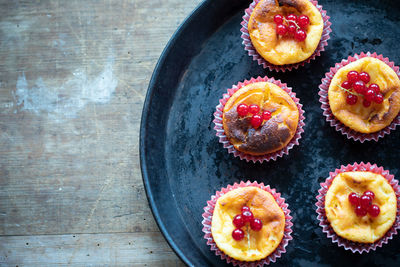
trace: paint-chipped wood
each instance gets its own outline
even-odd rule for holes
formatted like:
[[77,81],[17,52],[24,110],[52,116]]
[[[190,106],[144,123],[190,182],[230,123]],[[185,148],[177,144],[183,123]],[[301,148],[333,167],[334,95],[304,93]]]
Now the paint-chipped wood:
[[[59,1],[0,1],[0,265],[4,264],[35,266],[69,262],[57,261],[58,256],[76,250],[78,254],[71,263],[99,265],[108,254],[110,264],[175,265],[179,261],[164,241],[153,219],[147,203],[140,172],[138,146],[141,111],[151,73],[162,50],[176,28],[201,0],[103,1]],[[144,247],[138,246],[128,249],[130,255],[120,261],[118,255],[119,238],[127,238],[134,235],[136,242],[144,242],[154,249],[152,255],[147,255]],[[108,240],[110,249],[101,253],[89,241],[98,238]],[[82,242],[68,243],[68,236],[81,232]],[[100,253],[103,258],[87,257],[80,251],[89,251],[94,254]],[[34,240],[40,241],[40,246],[25,246]],[[135,262],[135,255],[141,257],[139,262]]]

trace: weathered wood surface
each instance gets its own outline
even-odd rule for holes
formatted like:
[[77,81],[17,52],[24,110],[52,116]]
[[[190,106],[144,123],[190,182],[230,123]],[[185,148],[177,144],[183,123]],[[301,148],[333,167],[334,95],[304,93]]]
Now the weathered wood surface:
[[[141,112],[149,80],[160,53],[179,24],[202,0],[195,0],[67,1],[5,1],[0,1],[0,265],[47,266],[51,264],[102,265],[175,265],[181,263],[162,238],[149,209],[142,182],[139,164],[139,131]],[[127,245],[132,238],[135,245]]]

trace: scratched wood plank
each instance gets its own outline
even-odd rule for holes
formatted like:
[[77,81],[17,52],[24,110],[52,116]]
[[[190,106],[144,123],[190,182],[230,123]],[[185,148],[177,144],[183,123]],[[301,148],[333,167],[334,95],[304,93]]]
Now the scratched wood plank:
[[[83,241],[72,245],[68,243],[66,234],[81,233],[131,233],[139,243],[144,242],[154,248],[151,256],[143,258],[139,265],[147,261],[153,265],[162,265],[165,253],[169,254],[167,264],[174,265],[177,260],[162,238],[150,212],[142,183],[139,164],[139,132],[141,112],[149,80],[159,55],[175,29],[201,0],[180,0],[84,1],[12,1],[0,0],[0,255],[27,260],[26,265],[37,264],[28,260],[33,256],[39,265],[49,257],[55,260],[56,250],[52,248],[57,241],[65,240],[57,245],[63,251],[71,246],[78,250],[88,250],[92,235],[82,236]],[[41,235],[37,237],[42,247],[32,248],[23,244],[23,240],[35,239],[35,235]],[[120,244],[114,234],[107,242],[117,250]],[[75,263],[83,265],[91,261],[79,253]],[[133,249],[133,255],[145,255],[147,250],[139,246]],[[53,240],[42,235],[55,235]],[[16,235],[32,235],[28,237],[12,237]],[[6,261],[12,265],[18,261]],[[115,264],[120,264],[117,257]]]
[[[138,233],[115,233],[111,234],[96,234],[56,235],[0,237],[0,265],[19,266],[47,266],[51,265],[64,266],[169,266],[184,266],[170,249],[161,236],[155,233],[148,234]],[[26,257],[26,250],[30,251],[29,257]],[[153,255],[157,253],[156,257]]]

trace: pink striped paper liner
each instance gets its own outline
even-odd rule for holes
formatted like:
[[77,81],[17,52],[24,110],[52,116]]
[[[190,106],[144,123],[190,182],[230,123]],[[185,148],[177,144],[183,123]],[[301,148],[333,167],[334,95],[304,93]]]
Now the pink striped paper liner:
[[[373,251],[385,244],[397,234],[397,232],[400,228],[400,188],[397,180],[388,171],[383,169],[383,167],[379,167],[375,164],[360,162],[362,163],[354,163],[353,165],[341,166],[341,168],[329,173],[329,176],[324,183],[320,183],[321,187],[318,191],[317,201],[316,204],[317,208],[316,211],[318,215],[317,218],[321,227],[323,232],[326,233],[328,238],[331,238],[333,243],[337,243],[339,247],[344,247],[345,250],[349,250],[354,253],[356,252],[361,253]],[[337,235],[331,226],[327,218],[325,211],[325,196],[334,179],[339,173],[348,172],[350,171],[368,171],[382,175],[387,180],[394,190],[397,198],[397,212],[395,222],[382,238],[371,244],[355,242],[348,240]]]
[[333,114],[330,107],[329,102],[328,93],[329,87],[334,75],[336,74],[339,69],[345,66],[350,63],[362,58],[367,57],[373,57],[378,59],[382,61],[392,68],[400,79],[399,67],[395,66],[393,62],[389,61],[389,59],[375,53],[366,52],[368,53],[361,52],[361,55],[356,54],[353,56],[349,56],[348,59],[343,59],[340,63],[336,63],[334,68],[330,68],[330,72],[326,73],[324,78],[321,80],[322,82],[319,86],[320,91],[319,92],[320,97],[319,101],[321,104],[321,109],[323,110],[323,114],[326,118],[326,121],[339,132],[347,136],[348,139],[352,139],[355,141],[359,141],[362,143],[365,141],[372,141],[370,140],[378,141],[379,138],[381,138],[390,133],[390,131],[395,129],[400,123],[400,114],[395,117],[391,124],[378,132],[366,134],[355,131],[351,129],[338,120]]
[[[217,105],[216,110],[213,121],[215,125],[214,129],[216,130],[216,136],[219,137],[219,142],[223,144],[224,148],[228,148],[228,153],[232,153],[236,157],[238,157],[242,160],[251,161],[254,163],[259,162],[261,163],[265,161],[275,160],[279,157],[289,154],[289,150],[294,146],[299,144],[299,139],[301,138],[301,134],[304,132],[303,128],[305,124],[304,110],[302,109],[302,105],[294,92],[292,92],[291,88],[286,86],[287,84],[273,78],[268,78],[266,75],[265,77],[251,78],[250,80],[246,80],[235,85],[230,89],[227,90],[227,93],[223,94],[223,98],[219,100],[219,105]],[[247,154],[243,152],[236,150],[227,137],[224,131],[223,124],[223,110],[226,103],[231,96],[238,90],[243,87],[247,85],[256,82],[270,82],[275,84],[284,90],[293,100],[296,104],[298,108],[299,112],[299,120],[296,132],[295,134],[287,146],[278,151],[263,155],[258,156]]]
[[[290,216],[290,210],[287,203],[285,203],[285,199],[281,197],[280,193],[277,193],[276,190],[267,185],[266,186],[262,183],[252,182],[249,181],[245,182],[241,181],[239,184],[235,183],[224,188],[212,195],[210,200],[207,201],[207,205],[204,209],[204,213],[202,215],[203,219],[202,223],[203,227],[202,231],[205,233],[204,237],[207,241],[207,245],[210,246],[212,251],[223,260],[227,260],[227,263],[231,263],[235,266],[246,267],[251,267],[267,265],[276,261],[276,259],[281,257],[282,254],[286,253],[286,247],[289,241],[293,239],[291,235],[293,223],[291,222],[292,216]],[[279,206],[283,211],[285,215],[285,224],[284,235],[279,245],[276,250],[264,259],[257,261],[247,262],[234,259],[227,255],[218,248],[212,237],[211,228],[212,218],[216,203],[219,197],[235,189],[250,186],[257,187],[268,192],[272,195]]]
[[323,30],[322,34],[321,39],[316,49],[312,55],[304,61],[297,63],[293,64],[281,65],[274,65],[264,59],[257,51],[253,45],[250,38],[248,30],[248,23],[251,15],[256,5],[262,0],[254,0],[246,10],[241,23],[242,27],[240,31],[242,32],[241,37],[243,40],[242,44],[244,45],[245,49],[252,58],[257,61],[259,65],[262,65],[264,69],[268,68],[271,72],[273,70],[278,72],[280,71],[285,72],[286,70],[290,71],[293,69],[297,69],[301,66],[304,66],[305,63],[310,63],[310,61],[315,59],[318,56],[320,56],[321,52],[325,50],[325,48],[328,44],[330,37],[331,27],[330,29],[331,24],[325,10],[323,10],[321,5],[319,5],[317,1],[310,1],[319,11],[321,13],[324,24]]

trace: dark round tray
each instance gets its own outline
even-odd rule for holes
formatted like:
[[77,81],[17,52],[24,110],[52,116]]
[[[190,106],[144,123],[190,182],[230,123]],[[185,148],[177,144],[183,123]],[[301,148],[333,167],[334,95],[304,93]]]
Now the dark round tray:
[[[315,204],[319,183],[325,180],[329,173],[342,165],[361,161],[375,163],[384,167],[396,176],[399,169],[397,152],[400,144],[400,131],[393,131],[378,142],[373,141],[362,143],[349,140],[329,126],[322,114],[319,101],[318,89],[321,79],[335,63],[356,53],[371,51],[383,55],[400,65],[400,55],[398,47],[400,40],[400,9],[396,1],[368,1],[334,0],[320,2],[331,18],[333,32],[327,48],[320,57],[303,67],[286,73],[266,71],[249,57],[242,44],[240,24],[245,9],[251,1],[235,0],[205,0],[184,22],[171,39],[160,58],[150,83],[142,115],[140,142],[140,154],[143,179],[149,202],[158,225],[170,245],[186,264],[193,266],[225,266],[225,262],[211,252],[203,237],[201,215],[208,199],[219,189],[235,182],[250,180],[267,183],[278,190],[287,201],[293,217],[293,240],[289,242],[286,253],[273,266],[327,266],[331,265],[374,266],[400,266],[400,239],[397,235],[387,244],[373,252],[361,255],[346,251],[331,242],[321,230],[316,219]],[[215,108],[226,89],[242,80],[265,75],[276,78],[288,84],[299,97],[305,111],[305,130],[299,146],[295,146],[288,155],[275,161],[259,164],[248,163],[232,156],[218,141],[212,123]]]

